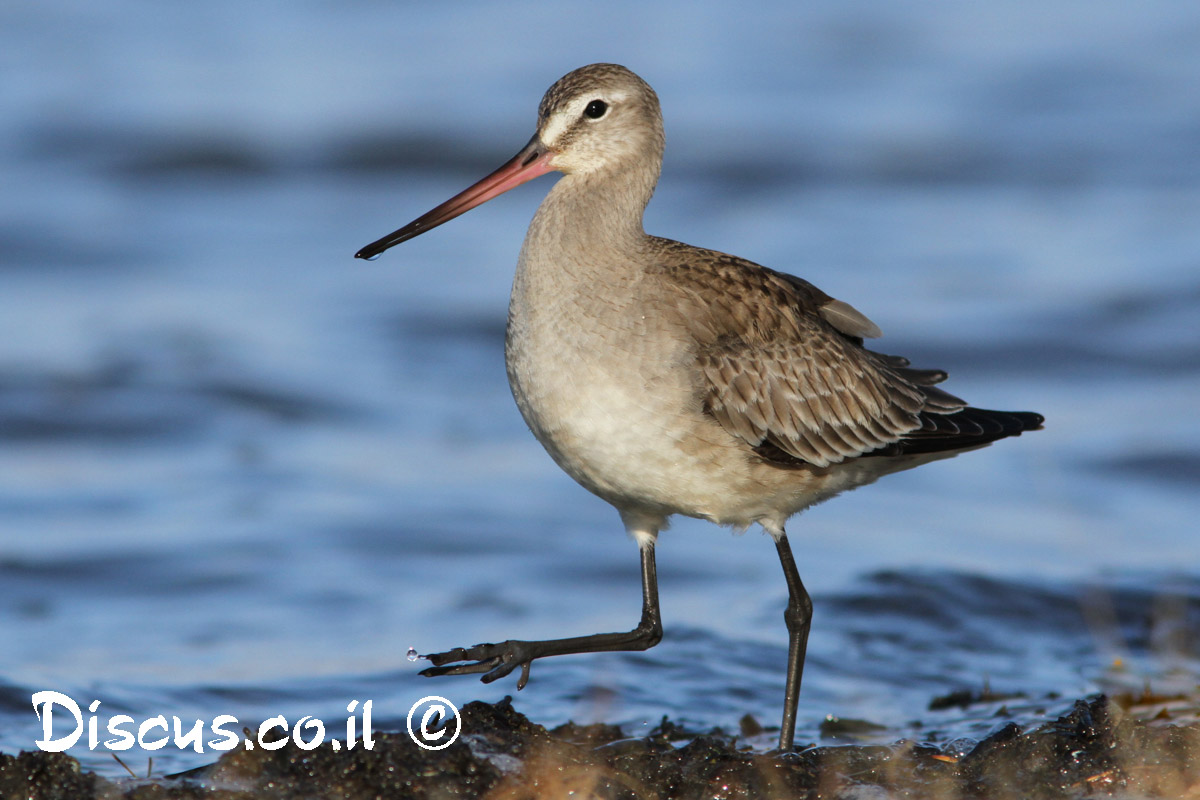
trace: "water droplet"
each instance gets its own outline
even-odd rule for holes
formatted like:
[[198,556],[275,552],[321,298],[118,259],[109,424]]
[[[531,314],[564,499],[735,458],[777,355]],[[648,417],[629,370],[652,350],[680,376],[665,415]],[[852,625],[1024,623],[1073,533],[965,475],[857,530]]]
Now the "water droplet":
[[414,647],[410,647],[407,652],[407,658],[410,662],[414,662],[419,660],[420,656]]
[[365,260],[370,261],[376,261],[381,257],[382,253],[378,253],[367,257],[366,256]]

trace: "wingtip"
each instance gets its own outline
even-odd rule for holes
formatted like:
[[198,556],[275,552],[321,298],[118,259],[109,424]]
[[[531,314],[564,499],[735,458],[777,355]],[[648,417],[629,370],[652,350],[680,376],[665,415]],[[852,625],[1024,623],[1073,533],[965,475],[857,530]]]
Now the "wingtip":
[[1023,432],[1041,430],[1045,419],[1043,415],[1037,412],[1021,411],[1012,411],[1008,412],[1002,412],[1015,419],[1022,425],[1021,430],[1017,433]]

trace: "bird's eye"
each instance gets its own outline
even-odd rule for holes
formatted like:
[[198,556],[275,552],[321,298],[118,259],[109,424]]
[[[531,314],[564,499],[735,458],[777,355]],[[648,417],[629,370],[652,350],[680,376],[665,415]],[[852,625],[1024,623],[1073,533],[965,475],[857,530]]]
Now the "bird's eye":
[[597,99],[591,101],[584,110],[584,115],[591,119],[598,119],[604,116],[608,109],[608,104],[602,100]]

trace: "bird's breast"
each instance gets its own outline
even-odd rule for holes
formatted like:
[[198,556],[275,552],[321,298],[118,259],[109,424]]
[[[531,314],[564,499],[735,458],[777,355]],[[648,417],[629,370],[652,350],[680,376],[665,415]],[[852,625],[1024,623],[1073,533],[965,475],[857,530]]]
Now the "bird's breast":
[[681,442],[694,438],[691,430],[700,418],[696,377],[686,341],[664,326],[664,320],[652,312],[635,281],[616,281],[604,287],[561,271],[550,275],[519,268],[510,304],[506,351],[508,375],[515,400],[532,432],[564,470],[588,489],[619,505],[634,503],[654,504],[671,494],[666,484],[679,468]]

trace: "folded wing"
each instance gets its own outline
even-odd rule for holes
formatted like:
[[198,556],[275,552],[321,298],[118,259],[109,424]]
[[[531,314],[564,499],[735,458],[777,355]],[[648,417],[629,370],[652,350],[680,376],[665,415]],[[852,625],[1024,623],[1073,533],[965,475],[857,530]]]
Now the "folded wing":
[[823,468],[852,458],[924,453],[973,447],[1039,427],[1043,418],[1029,412],[998,412],[973,408],[934,385],[947,377],[944,371],[912,369],[906,359],[872,352],[863,347],[863,337],[879,336],[879,327],[846,303],[833,299],[805,281],[718,253],[703,251],[706,256],[674,269],[674,283],[681,288],[681,315],[700,345],[695,359],[703,377],[701,390],[704,409],[763,458],[783,466],[810,465]]

